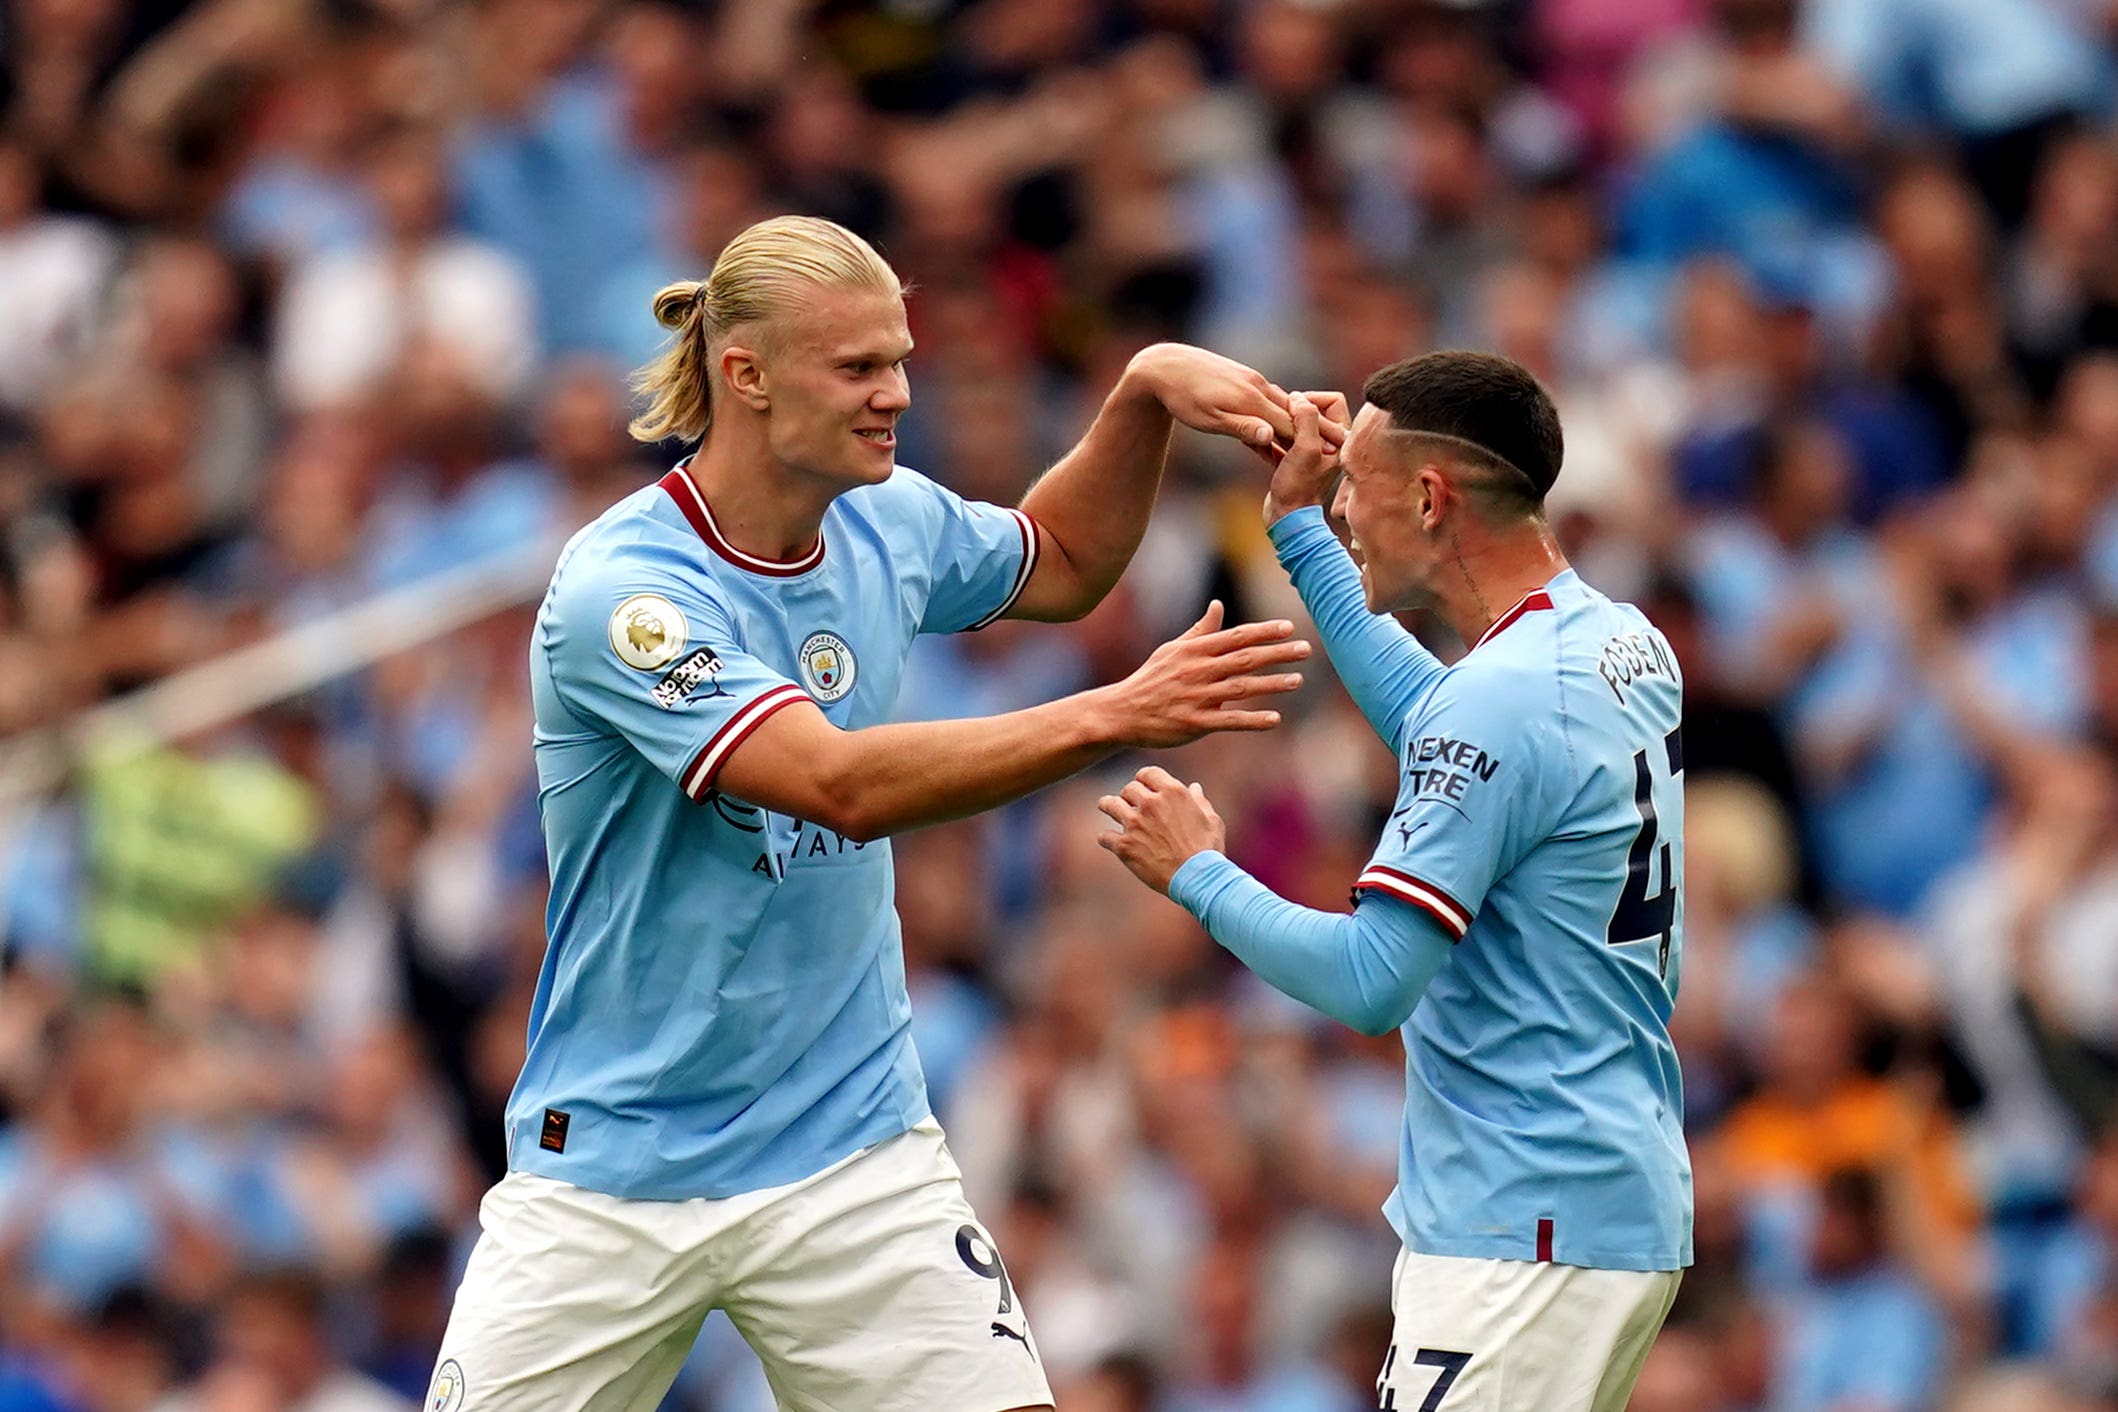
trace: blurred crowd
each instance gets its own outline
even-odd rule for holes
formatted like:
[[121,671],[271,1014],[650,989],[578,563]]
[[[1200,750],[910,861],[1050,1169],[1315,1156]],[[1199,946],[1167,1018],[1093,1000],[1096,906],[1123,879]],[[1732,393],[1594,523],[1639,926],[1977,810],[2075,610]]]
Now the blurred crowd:
[[[297,693],[183,737],[79,737],[63,787],[0,808],[0,1412],[377,1412],[418,1403],[500,1141],[544,934],[523,651],[533,601],[456,626],[460,572],[560,538],[664,469],[677,451],[627,443],[625,374],[658,345],[648,297],[766,213],[816,212],[865,232],[913,283],[914,391],[900,458],[968,495],[1010,502],[1078,433],[1132,352],[1182,337],[1254,362],[1283,386],[1353,390],[1379,364],[1439,345],[1504,351],[1554,389],[1569,443],[1553,521],[1589,581],[1650,611],[1687,673],[1687,944],[1677,1018],[1698,1191],[1697,1261],[1632,1403],[1639,1412],[2106,1412],[2118,1405],[2118,14],[2110,0],[384,0],[15,0],[0,9],[0,741],[53,731],[95,704],[384,593],[451,626]],[[1266,992],[1094,846],[1103,775],[896,845],[917,1045],[972,1196],[1005,1250],[1066,1412],[1347,1412],[1374,1407],[1394,1243],[1377,1209],[1393,1178],[1403,1059]],[[1085,622],[922,641],[901,707],[907,717],[1001,711],[1119,675],[1217,594],[1249,616],[1298,611],[1261,535],[1256,462],[1185,438],[1146,546],[1117,594]],[[1233,854],[1290,897],[1339,908],[1391,802],[1394,765],[1320,667],[1281,730],[1172,755],[1230,820]],[[678,1412],[764,1412],[755,1362],[716,1319],[670,1398]]]

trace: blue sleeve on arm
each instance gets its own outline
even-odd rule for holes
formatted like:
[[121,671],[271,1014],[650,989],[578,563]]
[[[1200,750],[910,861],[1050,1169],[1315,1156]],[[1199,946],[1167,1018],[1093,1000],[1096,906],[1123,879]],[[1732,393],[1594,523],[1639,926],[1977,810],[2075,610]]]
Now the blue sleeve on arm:
[[1188,859],[1172,879],[1169,896],[1197,916],[1216,941],[1277,989],[1363,1034],[1382,1035],[1406,1022],[1426,987],[1450,955],[1452,940],[1414,907],[1380,894],[1364,894],[1352,915],[1317,911],[1285,901],[1218,852],[1207,851]]
[[1325,521],[1321,507],[1305,507],[1282,516],[1268,531],[1280,559],[1319,630],[1336,673],[1377,734],[1394,752],[1401,749],[1407,714],[1445,666],[1391,617],[1369,612],[1357,569]]

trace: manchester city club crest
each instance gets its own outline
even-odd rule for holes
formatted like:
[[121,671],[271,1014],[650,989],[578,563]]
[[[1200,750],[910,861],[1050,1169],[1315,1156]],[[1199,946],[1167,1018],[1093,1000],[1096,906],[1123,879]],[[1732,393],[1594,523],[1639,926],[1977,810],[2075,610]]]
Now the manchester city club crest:
[[646,672],[661,668],[676,658],[685,646],[688,635],[688,625],[683,614],[669,599],[657,594],[638,594],[625,599],[614,612],[608,626],[609,639],[615,652],[629,666]]
[[457,1412],[464,1400],[464,1380],[462,1367],[454,1358],[443,1362],[437,1371],[425,1405],[428,1412]]
[[804,685],[814,700],[827,704],[839,700],[850,692],[855,682],[857,667],[852,651],[844,639],[831,632],[818,630],[803,642],[799,652],[799,666]]

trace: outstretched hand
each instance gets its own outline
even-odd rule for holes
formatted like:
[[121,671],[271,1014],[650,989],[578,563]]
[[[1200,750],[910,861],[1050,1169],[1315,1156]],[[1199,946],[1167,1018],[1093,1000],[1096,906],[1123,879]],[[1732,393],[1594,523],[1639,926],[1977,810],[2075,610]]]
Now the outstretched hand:
[[1199,784],[1186,785],[1161,767],[1151,766],[1141,769],[1119,794],[1100,798],[1098,808],[1119,826],[1098,836],[1098,844],[1118,857],[1135,876],[1157,891],[1167,894],[1172,878],[1187,859],[1201,852],[1224,848],[1226,828]]
[[1295,433],[1287,445],[1271,444],[1261,452],[1274,469],[1264,506],[1265,523],[1269,526],[1294,509],[1325,504],[1340,469],[1340,456],[1350,426],[1346,396],[1335,392],[1293,393],[1288,400]]
[[1166,343],[1151,346],[1136,355],[1131,369],[1173,418],[1196,430],[1233,437],[1258,450],[1269,446],[1277,439],[1291,439],[1295,432],[1287,393],[1250,367],[1207,350],[1184,344]]
[[1308,657],[1311,644],[1293,637],[1293,624],[1283,619],[1222,629],[1223,605],[1215,599],[1200,620],[1179,637],[1163,644],[1128,678],[1108,689],[1121,716],[1119,734],[1127,745],[1137,748],[1164,748],[1188,743],[1214,731],[1259,731],[1279,725],[1279,712],[1267,709],[1241,709],[1237,704],[1248,699],[1294,691],[1303,680],[1298,673],[1272,671]]

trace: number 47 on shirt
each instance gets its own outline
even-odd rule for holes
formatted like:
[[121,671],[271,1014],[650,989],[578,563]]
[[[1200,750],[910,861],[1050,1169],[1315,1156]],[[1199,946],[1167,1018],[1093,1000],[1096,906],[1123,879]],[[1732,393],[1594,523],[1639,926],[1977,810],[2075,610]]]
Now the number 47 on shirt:
[[[1416,1351],[1410,1362],[1415,1365],[1434,1367],[1439,1371],[1416,1412],[1439,1412],[1443,1399],[1473,1356],[1467,1352],[1422,1348]],[[1395,1344],[1388,1350],[1378,1382],[1381,1395],[1380,1412],[1413,1412],[1413,1408],[1402,1408],[1397,1399],[1397,1389],[1388,1383],[1399,1351]]]
[[[1642,822],[1629,851],[1626,881],[1607,928],[1607,943],[1614,946],[1649,940],[1657,940],[1657,972],[1666,980],[1680,885],[1675,873],[1674,846],[1660,838],[1660,820],[1664,815],[1681,820],[1679,776],[1683,769],[1682,733],[1680,725],[1667,732],[1661,750],[1645,749],[1634,753],[1635,803]],[[1658,773],[1649,757],[1658,755],[1666,768]],[[1659,886],[1651,895],[1650,884]]]

